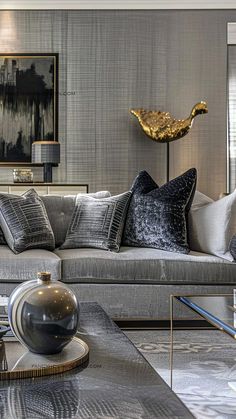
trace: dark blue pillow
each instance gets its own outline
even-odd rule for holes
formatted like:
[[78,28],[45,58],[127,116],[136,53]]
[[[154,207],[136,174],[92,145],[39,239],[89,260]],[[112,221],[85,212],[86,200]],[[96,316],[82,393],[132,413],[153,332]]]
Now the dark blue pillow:
[[152,191],[157,188],[158,188],[158,185],[156,183],[148,173],[144,170],[137,175],[137,176],[133,182],[130,191],[137,194],[142,194],[140,193],[146,194]]
[[148,247],[156,248],[168,251],[184,253],[188,253],[189,251],[187,232],[187,214],[190,209],[196,188],[197,174],[196,169],[192,168],[180,176],[172,180],[159,188],[152,178],[146,171],[142,171],[137,177],[134,182],[131,189],[133,193],[126,219],[126,223],[123,236],[123,245],[129,246]]

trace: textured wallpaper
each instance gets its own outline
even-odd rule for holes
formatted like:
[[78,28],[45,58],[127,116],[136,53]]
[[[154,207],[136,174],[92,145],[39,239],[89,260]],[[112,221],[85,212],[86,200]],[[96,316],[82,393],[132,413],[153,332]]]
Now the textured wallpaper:
[[229,189],[231,193],[234,190],[236,185],[236,45],[229,45],[228,48],[228,135],[230,143],[229,152]]
[[[54,171],[54,181],[89,183],[90,190],[108,189],[114,194],[128,189],[135,175],[142,169],[147,169],[159,184],[165,182],[166,164],[166,146],[154,142],[144,135],[135,118],[128,112],[131,107],[144,107],[169,111],[178,118],[187,118],[193,104],[202,99],[208,102],[209,114],[197,117],[189,135],[170,146],[170,176],[174,177],[191,167],[197,167],[199,175],[198,188],[213,197],[226,190],[226,79],[227,65],[226,22],[236,20],[236,11],[83,11],[0,11],[0,52],[37,52],[59,52],[59,138],[62,147],[61,164]],[[0,181],[12,180],[11,169],[0,168]],[[35,178],[41,177],[41,169],[35,169]]]

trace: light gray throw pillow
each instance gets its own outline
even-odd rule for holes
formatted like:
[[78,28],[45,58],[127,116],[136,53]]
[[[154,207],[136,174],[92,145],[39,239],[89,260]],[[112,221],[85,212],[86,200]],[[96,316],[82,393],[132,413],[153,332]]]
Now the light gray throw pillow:
[[65,241],[61,247],[61,249],[89,247],[96,248],[118,252],[119,251],[124,225],[126,215],[129,202],[131,196],[131,192],[125,192],[125,193],[107,198],[98,199],[86,196],[81,197],[77,197],[76,204],[70,225],[68,229]]
[[200,195],[196,191],[196,196],[189,214],[189,238],[191,250],[212,254],[233,262],[234,258],[231,253],[230,248],[235,243],[232,239],[236,233],[236,189],[233,193],[221,199],[214,201],[202,194]]
[[0,222],[7,244],[13,252],[17,254],[29,249],[38,248],[50,250],[54,250],[55,246],[54,236],[43,202],[34,189],[30,189],[21,196],[8,194],[0,194]]
[[191,207],[191,210],[195,210],[210,203],[214,202],[213,199],[212,199],[204,194],[197,190],[196,190]]

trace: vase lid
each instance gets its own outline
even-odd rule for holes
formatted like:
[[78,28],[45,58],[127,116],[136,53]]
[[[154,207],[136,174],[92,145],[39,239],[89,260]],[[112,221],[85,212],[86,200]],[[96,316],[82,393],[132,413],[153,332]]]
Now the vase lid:
[[37,274],[37,278],[42,281],[45,282],[47,282],[51,280],[51,273],[49,272],[38,272]]

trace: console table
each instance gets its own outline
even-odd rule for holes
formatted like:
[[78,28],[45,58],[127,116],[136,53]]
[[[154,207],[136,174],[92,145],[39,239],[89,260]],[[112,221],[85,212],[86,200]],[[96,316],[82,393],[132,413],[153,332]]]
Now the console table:
[[64,183],[37,183],[31,182],[33,183],[0,183],[0,193],[9,193],[13,194],[20,195],[24,193],[31,188],[34,188],[39,195],[45,195],[49,194],[54,195],[75,195],[79,193],[88,193],[88,184],[76,184],[70,183],[72,184]]

